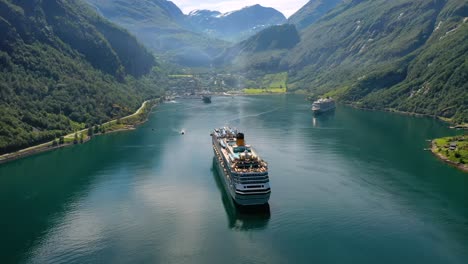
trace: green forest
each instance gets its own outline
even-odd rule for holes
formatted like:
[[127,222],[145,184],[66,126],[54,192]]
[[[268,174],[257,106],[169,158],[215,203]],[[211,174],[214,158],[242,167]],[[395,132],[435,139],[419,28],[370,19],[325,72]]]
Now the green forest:
[[[206,89],[223,90],[219,83],[231,88],[240,89],[250,88],[249,93],[263,93],[278,92],[305,93],[311,98],[327,95],[347,104],[362,108],[406,112],[446,118],[455,123],[468,122],[468,4],[465,0],[400,0],[396,1],[376,0],[319,2],[306,5],[286,24],[267,28],[238,43],[228,43],[188,31],[181,26],[183,14],[173,3],[159,1],[151,8],[145,9],[145,1],[132,6],[118,1],[112,2],[87,1],[101,8],[99,13],[131,30],[154,51],[158,52],[158,59],[131,34],[100,15],[86,2],[79,0],[26,1],[17,0],[0,0],[0,120],[0,155],[54,139],[77,130],[95,126],[134,112],[143,101],[160,97],[168,87],[185,88],[168,75],[179,73],[201,72],[208,77],[202,84]],[[167,61],[180,61],[182,56],[185,65],[211,65],[211,68],[199,67],[193,68],[176,65],[168,65]],[[152,30],[163,32],[148,39],[146,33]],[[148,21],[148,27],[138,28],[142,20]],[[154,47],[147,43],[163,46]]]
[[[265,74],[288,71],[288,92],[307,92],[314,98],[325,95],[330,95],[342,102],[362,108],[408,112],[448,118],[457,123],[468,122],[468,19],[468,3],[463,0],[400,0],[396,1],[376,0],[364,0],[360,1],[344,1],[317,20],[309,21],[306,26],[294,19],[290,20],[300,29],[298,42],[291,29],[287,32],[272,28],[263,31],[234,47],[223,57],[225,68],[247,76],[251,79],[261,80]],[[302,18],[313,17],[318,13],[312,2],[296,13]],[[280,39],[293,40],[286,49],[272,45]]]
[[49,141],[71,132],[98,124],[133,113],[146,99],[159,97],[164,89],[166,75],[150,53],[132,36],[122,29],[104,20],[79,1],[14,1],[0,0],[0,34],[5,37],[0,40],[0,154],[15,151],[32,145]]
[[[437,1],[427,1],[423,0],[413,1],[402,0],[396,1],[363,1],[351,6],[343,5],[335,9],[315,25],[305,30],[303,41],[291,52],[286,60],[292,69],[289,86],[293,89],[306,89],[313,93],[322,94],[332,91],[340,101],[363,108],[383,110],[392,110],[450,118],[457,123],[468,122],[468,63],[466,54],[468,54],[468,24],[465,19],[468,15],[468,3],[459,0]],[[330,32],[326,36],[323,32]]]

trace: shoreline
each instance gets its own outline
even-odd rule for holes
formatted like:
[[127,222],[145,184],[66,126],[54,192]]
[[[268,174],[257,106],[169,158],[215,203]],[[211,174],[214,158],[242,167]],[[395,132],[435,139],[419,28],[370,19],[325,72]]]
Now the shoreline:
[[445,156],[437,151],[438,146],[437,145],[434,138],[434,140],[431,140],[431,146],[430,150],[432,154],[438,158],[440,160],[453,167],[455,167],[463,172],[468,173],[468,165],[457,162],[452,161],[450,160]]
[[468,123],[458,124],[457,124],[453,122],[449,119],[439,116],[432,115],[413,112],[409,112],[401,111],[393,109],[387,109],[389,108],[384,109],[368,108],[358,106],[351,103],[347,103],[343,102],[343,104],[352,107],[356,109],[368,111],[379,111],[383,112],[392,113],[408,116],[419,117],[423,117],[435,119],[441,121],[450,125],[449,128],[451,129],[468,130]]
[[[76,134],[83,135],[84,132],[86,136],[83,140],[83,142],[75,144],[74,142],[66,142],[62,144],[54,146],[53,143],[55,140],[33,146],[10,153],[0,155],[0,165],[6,163],[19,159],[38,154],[71,146],[75,145],[84,144],[92,140],[93,137],[98,136],[119,132],[135,130],[137,126],[141,125],[147,121],[152,109],[160,103],[159,99],[145,100],[140,107],[136,112],[130,115],[120,118],[109,121],[100,125],[102,127],[109,126],[115,124],[120,120],[124,121],[136,117],[141,114],[145,115],[143,120],[140,120],[130,124],[126,124],[122,127],[115,129],[107,131],[104,133],[98,133],[91,136],[87,135],[88,128],[68,134],[63,136],[64,139],[73,139]],[[152,104],[148,111],[144,112],[144,111],[149,103]]]
[[[450,125],[451,123],[450,129],[463,130],[468,130],[468,124],[466,123],[460,124],[456,124],[445,118],[438,116],[431,115],[418,113],[408,112],[391,109],[375,109],[360,107],[356,106],[352,104],[345,104],[351,107],[361,110],[370,111],[379,111],[398,114],[408,116],[420,117],[436,119]],[[438,146],[435,141],[437,139],[432,139],[430,145],[431,143],[430,149],[431,153],[440,160],[453,167],[457,168],[463,172],[468,173],[468,164],[463,164],[459,162],[455,162],[449,159],[445,156],[437,151]]]
[[443,119],[438,116],[437,116],[426,114],[412,112],[408,112],[391,109],[386,108],[384,109],[373,108],[369,108],[358,106],[352,103],[342,103],[356,109],[368,111],[378,111],[383,112],[392,113],[409,116],[420,117],[426,117],[434,119],[437,119],[447,123],[451,123],[448,121]]

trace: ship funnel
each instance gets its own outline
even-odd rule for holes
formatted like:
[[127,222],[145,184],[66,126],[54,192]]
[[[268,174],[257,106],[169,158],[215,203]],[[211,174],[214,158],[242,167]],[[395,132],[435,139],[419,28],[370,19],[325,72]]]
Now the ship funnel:
[[237,146],[245,146],[244,135],[243,133],[238,133],[236,136],[236,142]]

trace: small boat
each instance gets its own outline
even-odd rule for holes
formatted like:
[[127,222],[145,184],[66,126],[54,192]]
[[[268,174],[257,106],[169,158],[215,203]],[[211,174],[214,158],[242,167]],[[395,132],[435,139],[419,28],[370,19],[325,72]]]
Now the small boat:
[[203,102],[206,103],[211,103],[211,96],[207,95],[203,95],[202,98]]
[[180,134],[183,135],[185,135],[185,130],[181,130]]

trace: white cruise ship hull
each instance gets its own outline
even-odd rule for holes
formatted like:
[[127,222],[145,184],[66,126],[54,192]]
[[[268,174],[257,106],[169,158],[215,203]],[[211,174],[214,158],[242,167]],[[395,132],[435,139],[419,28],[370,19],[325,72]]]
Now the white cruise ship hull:
[[222,159],[214,150],[215,157],[216,161],[216,167],[222,182],[225,190],[231,197],[236,204],[244,206],[261,205],[268,203],[270,196],[271,191],[255,193],[238,193],[241,191],[236,191],[235,185],[231,182],[230,178],[229,173],[223,164]]
[[336,108],[335,101],[329,97],[325,98],[327,99],[322,98],[316,101],[312,104],[312,110],[314,114],[318,114],[330,111],[335,109]]
[[225,190],[231,197],[237,205],[245,206],[262,205],[267,204],[269,200],[271,192],[270,189],[266,190],[250,191],[245,191],[237,190],[232,178],[228,169],[225,165],[226,164],[223,160],[222,155],[218,155],[216,148],[219,146],[213,144],[214,153],[216,162],[216,167],[217,169]]
[[330,111],[334,110],[336,107],[334,106],[330,106],[332,107],[324,108],[312,108],[313,113],[315,114],[319,114]]

